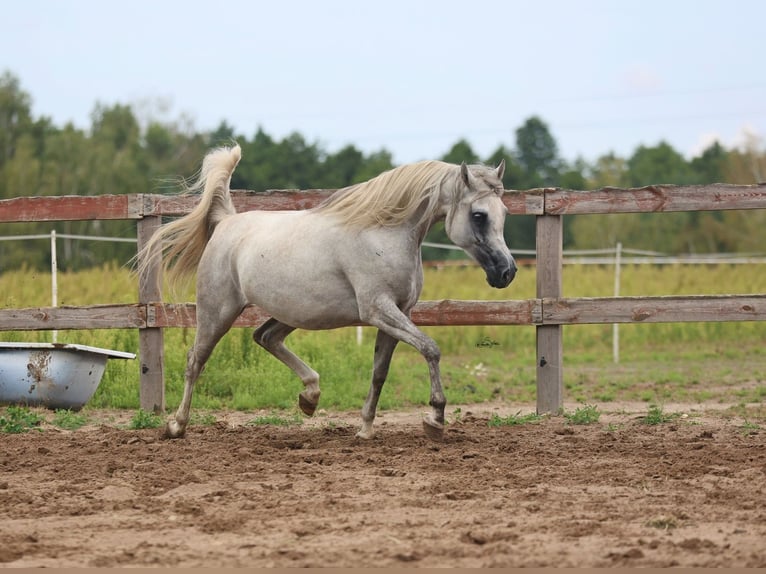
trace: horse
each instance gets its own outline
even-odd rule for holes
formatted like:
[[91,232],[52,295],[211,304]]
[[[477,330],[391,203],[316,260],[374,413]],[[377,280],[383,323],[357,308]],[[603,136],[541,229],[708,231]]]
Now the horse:
[[518,270],[502,233],[507,210],[502,200],[504,160],[496,167],[426,160],[396,167],[365,182],[339,189],[313,208],[294,211],[235,211],[230,192],[231,177],[242,156],[240,145],[213,149],[204,157],[199,177],[185,191],[201,197],[193,211],[159,227],[137,256],[139,273],[146,277],[149,267],[158,262],[172,284],[196,275],[197,328],[194,342],[187,355],[184,391],[180,406],[164,428],[165,438],[183,438],[188,423],[194,385],[217,343],[248,304],[258,306],[270,316],[253,334],[254,341],[295,372],[305,386],[298,396],[299,407],[306,416],[312,416],[320,399],[319,375],[283,344],[286,337],[296,329],[319,330],[332,329],[363,323],[377,328],[371,384],[361,412],[362,425],[356,436],[362,439],[372,439],[377,404],[396,345],[401,341],[414,347],[424,358],[429,368],[431,411],[422,418],[425,436],[436,441],[443,439],[445,399],[440,376],[440,350],[436,342],[413,323],[409,314],[419,298],[423,283],[421,244],[432,225],[443,219],[448,237],[482,267],[492,288],[507,288]]

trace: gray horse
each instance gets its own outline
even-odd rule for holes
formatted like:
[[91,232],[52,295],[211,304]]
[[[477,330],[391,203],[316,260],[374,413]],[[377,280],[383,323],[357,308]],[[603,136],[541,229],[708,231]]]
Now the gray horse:
[[444,219],[447,235],[483,267],[489,285],[504,289],[514,279],[516,264],[502,236],[507,211],[502,201],[504,161],[496,169],[479,165],[455,165],[437,161],[417,162],[392,169],[368,181],[341,189],[315,208],[299,211],[255,211],[236,213],[230,195],[230,178],[241,157],[240,146],[213,150],[205,157],[200,177],[188,191],[201,193],[200,203],[188,215],[162,226],[141,252],[139,273],[146,273],[153,257],[164,256],[164,268],[172,281],[197,274],[197,328],[195,342],[188,353],[183,398],[174,418],[168,422],[165,433],[170,439],[183,436],[189,420],[193,386],[217,343],[248,304],[255,304],[271,316],[253,335],[255,341],[295,372],[305,385],[298,402],[303,412],[312,416],[320,399],[319,375],[284,345],[285,338],[296,328],[315,330],[338,328],[363,322],[377,328],[372,383],[362,410],[362,425],[357,437],[371,439],[377,404],[395,347],[400,340],[420,351],[430,370],[430,412],[423,419],[425,434],[436,441],[443,437],[445,400],[439,372],[440,351],[435,341],[418,329],[408,315],[420,296],[423,280],[420,246],[433,223]]

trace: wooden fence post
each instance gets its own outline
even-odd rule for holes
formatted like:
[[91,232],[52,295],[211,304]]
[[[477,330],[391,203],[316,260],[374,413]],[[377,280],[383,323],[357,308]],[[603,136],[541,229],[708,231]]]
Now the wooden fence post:
[[[537,413],[559,413],[563,406],[563,325],[537,325],[536,330],[537,362],[536,372],[537,378]],[[538,299],[543,300],[543,318],[545,315],[545,298],[560,298],[562,294],[563,244],[563,215],[542,215],[536,217],[536,249],[537,253],[536,278],[536,290]]]
[[[164,337],[162,328],[147,327],[139,330],[140,386],[140,408],[146,411],[158,413],[164,412],[165,406],[164,365]],[[155,264],[151,266],[148,272],[143,278],[139,278],[139,303],[143,305],[153,302],[162,301],[161,285],[161,264],[158,257]],[[138,241],[137,250],[141,250],[161,224],[162,216],[147,216],[137,221],[137,235]]]

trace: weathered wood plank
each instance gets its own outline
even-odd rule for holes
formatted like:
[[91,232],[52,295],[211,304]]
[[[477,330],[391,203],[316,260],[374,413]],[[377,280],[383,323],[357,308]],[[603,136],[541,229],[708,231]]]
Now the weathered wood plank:
[[535,299],[522,300],[483,301],[475,300],[453,300],[421,301],[417,303],[411,314],[411,318],[419,326],[476,325],[531,325],[540,322],[542,311],[539,301]]
[[761,294],[753,295],[716,295],[624,297],[543,299],[543,324],[633,323],[682,322],[760,321],[766,319],[766,295]]
[[106,304],[108,305],[47,307],[24,308],[18,309],[0,309],[0,331],[95,329],[132,328],[141,328],[146,326],[145,308],[137,304]]
[[766,183],[750,185],[716,184],[693,186],[655,185],[631,189],[605,188],[591,191],[547,190],[545,200],[545,212],[554,215],[692,211],[750,209],[766,209]]
[[140,215],[140,194],[126,195],[70,196],[38,197],[22,197],[0,200],[0,223],[15,222],[33,222],[83,220],[98,219],[106,220],[123,219],[138,219]]
[[[577,191],[546,188],[524,191],[505,190],[503,200],[510,214],[549,214],[554,215],[596,213],[630,213],[639,212],[750,209],[766,208],[766,184],[744,185],[712,184],[703,186],[684,186],[658,185],[628,189],[606,188],[590,191]],[[0,222],[60,221],[98,219],[136,219],[144,215],[180,216],[189,212],[200,199],[196,195],[128,194],[122,195],[23,197],[0,200]],[[257,210],[292,210],[312,208],[334,193],[334,189],[311,189],[307,190],[271,190],[260,192],[239,190],[233,191],[233,200],[238,211]]]
[[[161,328],[173,327],[196,328],[196,305],[192,303],[164,303],[155,302],[148,304],[147,317],[147,326]],[[267,320],[270,316],[257,307],[249,305],[235,321],[233,327],[253,327],[258,326]]]
[[[257,210],[300,210],[315,207],[337,190],[331,189],[311,189],[307,190],[269,190],[262,193],[248,190],[232,190],[232,199],[238,212]],[[199,200],[199,195],[146,195],[147,200],[145,204],[144,213],[148,215],[181,216],[192,210]],[[510,214],[520,215],[529,214],[542,214],[544,201],[543,189],[528,193],[513,191],[506,191],[502,198]]]
[[[232,190],[232,199],[238,212],[257,210],[295,210],[306,209],[316,206],[332,194],[336,190],[312,189],[310,190],[272,190],[261,192],[238,190]],[[199,195],[146,195],[145,210],[145,215],[182,216],[192,210],[199,201]]]
[[[558,413],[563,406],[563,329],[561,325],[542,325],[536,326],[537,413]],[[536,291],[538,299],[561,297],[563,282],[562,272],[563,268],[563,217],[556,215],[537,216],[536,237],[537,262]]]
[[[413,321],[417,324],[423,326],[472,325],[531,325],[541,322],[542,312],[540,302],[535,299],[521,300],[487,301],[455,300],[421,301],[416,305],[411,314]],[[196,306],[191,303],[171,304],[151,303],[147,312],[147,327],[196,327]],[[259,326],[271,316],[254,306],[248,306],[235,322],[234,327],[244,327]]]
[[[536,325],[543,327],[584,324],[683,322],[766,321],[766,294],[746,295],[719,295],[536,299],[497,301],[447,300],[418,302],[412,313],[413,320],[421,326],[478,325]],[[145,304],[117,304],[82,306],[43,307],[12,309],[0,309],[0,331],[138,328],[196,327],[196,307],[193,303],[171,304],[152,302]],[[270,316],[252,305],[242,313],[235,323],[235,327],[248,327],[260,325]],[[552,355],[548,353],[544,358],[547,366]]]
[[[140,382],[140,405],[145,411],[159,413],[164,412],[165,402],[164,367],[164,337],[162,329],[149,326],[139,332]],[[160,259],[156,258],[153,265],[148,268],[147,273],[139,278],[139,303],[146,304],[152,301],[162,301],[161,285],[162,269]],[[143,249],[154,233],[160,228],[162,221],[161,216],[148,216],[138,222],[137,228],[138,250]]]
[[521,191],[505,190],[502,199],[510,215],[542,215],[544,212],[545,190],[539,189],[540,190]]

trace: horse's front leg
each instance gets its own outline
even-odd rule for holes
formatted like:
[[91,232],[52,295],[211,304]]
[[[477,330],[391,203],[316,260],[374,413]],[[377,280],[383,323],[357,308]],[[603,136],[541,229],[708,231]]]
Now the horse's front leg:
[[362,410],[362,426],[356,436],[363,439],[371,439],[374,435],[373,425],[376,414],[377,405],[383,385],[387,377],[392,356],[398,340],[379,329],[376,336],[374,360],[372,379],[370,389]]
[[435,341],[418,329],[408,316],[391,301],[378,302],[363,310],[362,320],[376,327],[391,337],[410,345],[419,351],[426,361],[429,369],[431,390],[429,403],[433,410],[423,419],[424,431],[430,439],[438,441],[443,438],[444,424],[444,413],[446,402],[441,382],[439,365],[440,359],[440,350]]

